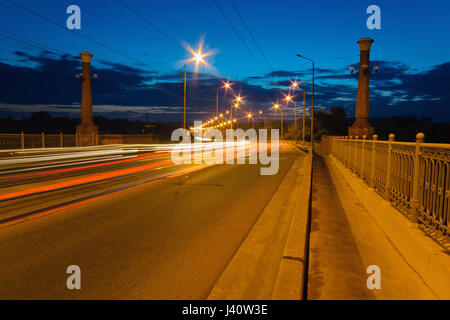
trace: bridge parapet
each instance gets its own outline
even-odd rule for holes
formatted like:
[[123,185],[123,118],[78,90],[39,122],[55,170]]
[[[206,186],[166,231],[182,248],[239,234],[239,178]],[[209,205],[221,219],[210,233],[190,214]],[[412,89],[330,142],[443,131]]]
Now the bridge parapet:
[[450,144],[424,143],[425,135],[419,132],[416,136],[416,142],[396,142],[394,134],[389,135],[389,141],[380,141],[376,135],[368,141],[365,137],[328,137],[327,147],[328,153],[333,155],[340,162],[392,204],[413,222],[417,223],[419,228],[429,235],[449,252],[450,248]]
[[94,133],[82,134],[78,133],[74,134],[48,134],[43,132],[40,134],[24,134],[23,132],[20,134],[0,134],[0,150],[15,150],[41,148],[59,148],[85,146],[93,146],[113,144],[150,144],[159,143],[159,139],[156,135],[142,134],[101,134],[93,132]]

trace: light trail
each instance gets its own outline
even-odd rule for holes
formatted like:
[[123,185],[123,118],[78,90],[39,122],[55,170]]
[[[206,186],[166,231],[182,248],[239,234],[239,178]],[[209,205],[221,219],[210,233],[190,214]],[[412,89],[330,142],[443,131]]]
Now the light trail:
[[28,178],[36,177],[40,176],[57,174],[61,173],[70,172],[81,170],[94,168],[112,165],[117,164],[125,163],[133,161],[138,161],[147,159],[151,159],[170,155],[170,153],[157,153],[159,154],[152,153],[152,155],[146,156],[135,156],[130,159],[119,160],[115,161],[84,166],[72,168],[56,170],[44,172],[32,174],[33,175],[21,175],[10,177],[7,179]]
[[27,213],[5,219],[0,221],[0,229],[21,223],[30,221],[42,217],[64,212],[64,211],[81,206],[82,205],[87,204],[95,200],[107,198],[120,192],[128,191],[132,188],[154,185],[191,173],[198,171],[211,166],[212,165],[203,165],[201,166],[176,172],[166,175],[142,181],[128,185],[98,193],[93,195],[89,195],[84,197],[59,204]]
[[[191,168],[139,181],[100,192],[83,196],[79,198],[66,201],[54,205],[4,219],[0,221],[0,229],[36,219],[42,217],[60,213],[89,203],[95,200],[106,198],[118,193],[145,186],[157,184],[162,182],[210,167],[217,165],[215,164],[202,164]],[[121,177],[148,170],[159,169],[177,166],[170,160],[127,169],[118,170],[93,176],[77,179],[65,182],[13,193],[6,195],[0,196],[0,202],[12,200],[24,197],[68,188],[106,180],[114,178]],[[255,153],[260,153],[268,149],[268,144],[259,145],[254,152],[248,152],[246,157],[253,155]],[[232,147],[236,152],[235,145],[231,144],[224,148],[225,152],[225,164],[228,159],[238,158],[238,154],[234,151],[232,156],[228,158],[227,148]],[[247,144],[240,143],[240,148],[246,148]]]
[[0,175],[3,175],[15,173],[20,173],[32,171],[42,170],[54,168],[64,167],[78,165],[93,163],[97,163],[107,161],[111,161],[125,159],[135,158],[138,156],[127,156],[121,157],[123,156],[119,157],[96,158],[88,158],[83,161],[57,162],[59,163],[49,165],[39,166],[28,168],[23,168],[19,169],[11,170],[0,171]]
[[[49,185],[14,192],[2,195],[0,195],[0,202],[8,201],[33,195],[45,193],[68,188],[97,182],[128,175],[148,170],[167,165],[173,164],[172,159],[151,164],[113,171],[74,179]],[[236,148],[234,147],[244,148],[244,156],[246,157],[251,154],[245,155],[246,147],[248,144],[247,142],[233,143],[224,143],[220,143],[202,144],[192,147],[192,144],[188,144],[182,147],[181,151],[203,149],[218,151],[222,148],[221,152],[225,151],[225,164],[229,159],[226,150],[231,147]],[[137,158],[115,161],[109,164],[126,162],[155,157],[161,157],[171,153],[162,153],[162,154],[137,157]],[[93,168],[108,165],[108,163],[93,165],[76,168],[63,169],[54,171],[53,173],[67,172],[73,170],[80,170],[84,168]],[[256,147],[256,153],[262,152],[261,148]],[[233,152],[233,157],[236,158],[239,153]],[[171,152],[180,152],[180,150],[176,149]],[[41,175],[45,175],[50,173],[42,173]],[[191,152],[191,158],[193,155]]]
[[65,154],[47,154],[39,156],[28,157],[24,158],[8,158],[8,160],[4,160],[0,159],[0,165],[18,164],[25,163],[41,162],[50,161],[72,159],[83,158],[87,157],[108,156],[122,154],[129,154],[138,153],[138,150],[107,150],[103,151],[78,152]]
[[3,195],[0,195],[0,202],[2,202],[32,195],[50,192],[52,191],[64,189],[75,186],[96,182],[118,177],[140,172],[162,166],[172,164],[172,160],[164,161],[150,164],[131,168],[118,170],[114,171],[76,179],[71,180],[49,185],[16,192],[11,193]]

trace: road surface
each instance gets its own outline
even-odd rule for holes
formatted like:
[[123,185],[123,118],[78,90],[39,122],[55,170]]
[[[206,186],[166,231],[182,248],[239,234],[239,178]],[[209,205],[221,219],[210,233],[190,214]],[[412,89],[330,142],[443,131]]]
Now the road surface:
[[[14,154],[14,158],[1,156],[0,164],[0,299],[202,299],[207,297],[211,289],[256,221],[296,158],[305,154],[289,145],[285,144],[280,147],[280,168],[276,175],[260,176],[260,165],[174,165],[167,150],[141,146],[120,147],[116,146],[54,153]],[[66,271],[72,264],[81,268],[81,290],[68,290],[66,284],[69,275]]]

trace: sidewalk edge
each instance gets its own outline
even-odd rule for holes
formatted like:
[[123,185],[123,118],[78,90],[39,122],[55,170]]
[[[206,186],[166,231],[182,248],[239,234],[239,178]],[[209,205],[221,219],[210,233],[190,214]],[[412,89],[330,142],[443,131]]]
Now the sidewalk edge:
[[294,213],[280,265],[279,270],[272,297],[273,300],[300,300],[304,298],[308,265],[309,237],[309,231],[311,200],[312,172],[312,166],[313,154],[310,150],[305,161],[305,172],[297,197],[294,209]]

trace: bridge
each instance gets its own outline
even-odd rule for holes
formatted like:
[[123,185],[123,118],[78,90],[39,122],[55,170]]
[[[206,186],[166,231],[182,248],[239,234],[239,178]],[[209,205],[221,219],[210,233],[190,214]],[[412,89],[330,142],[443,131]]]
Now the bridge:
[[[0,262],[0,298],[65,299],[420,299],[446,299],[450,298],[449,213],[450,174],[449,167],[450,145],[425,143],[423,134],[418,134],[415,143],[397,142],[391,134],[389,141],[343,137],[326,137],[312,150],[310,145],[284,140],[279,144],[279,173],[272,175],[261,175],[262,164],[250,164],[248,159],[253,151],[258,154],[268,151],[265,145],[215,145],[215,149],[244,148],[247,161],[243,164],[173,163],[171,155],[181,149],[174,144],[116,144],[82,147],[60,145],[30,148],[5,149],[0,151]],[[81,290],[67,290],[67,267],[77,265],[81,271]],[[211,150],[211,143],[203,143],[200,150]]]

